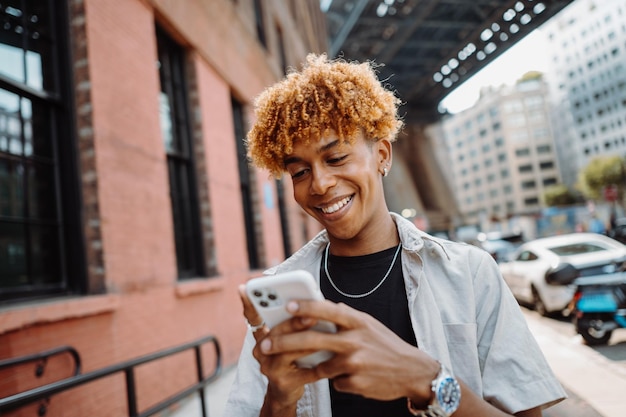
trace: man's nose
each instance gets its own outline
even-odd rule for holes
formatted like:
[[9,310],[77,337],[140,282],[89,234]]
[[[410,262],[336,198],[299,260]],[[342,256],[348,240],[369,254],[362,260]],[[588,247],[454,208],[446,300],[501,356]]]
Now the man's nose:
[[329,189],[335,185],[336,181],[334,176],[330,170],[325,168],[314,168],[312,171],[312,179],[310,189],[310,194],[324,195]]

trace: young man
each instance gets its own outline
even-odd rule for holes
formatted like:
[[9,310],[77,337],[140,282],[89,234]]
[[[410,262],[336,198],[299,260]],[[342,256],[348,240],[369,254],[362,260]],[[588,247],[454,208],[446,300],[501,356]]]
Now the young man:
[[[328,60],[325,56],[310,55],[304,68],[264,92],[256,101],[256,121],[247,138],[248,151],[255,164],[277,175],[288,173],[292,178],[295,200],[326,229],[283,263],[267,271],[268,275],[301,268],[316,276],[327,301],[314,302],[292,301],[286,307],[296,317],[268,330],[241,290],[245,317],[251,325],[239,362],[237,374],[224,416],[302,417],[505,416],[541,417],[541,409],[565,398],[564,392],[550,370],[528,328],[518,306],[502,279],[494,260],[485,252],[472,246],[434,238],[396,214],[389,212],[384,197],[382,180],[392,166],[392,144],[402,124],[397,115],[399,100],[380,84],[371,65]],[[293,361],[319,349],[333,351],[334,357],[311,369],[298,368]],[[334,321],[339,331],[334,335],[308,330],[318,320]]]

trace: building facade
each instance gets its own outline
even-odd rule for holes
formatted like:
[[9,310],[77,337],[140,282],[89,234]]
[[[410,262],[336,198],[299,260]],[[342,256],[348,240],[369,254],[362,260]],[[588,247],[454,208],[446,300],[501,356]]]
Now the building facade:
[[[251,121],[253,97],[302,62],[307,53],[326,51],[325,19],[317,3],[279,0],[189,0],[182,2],[163,0],[55,0],[46,2],[3,2],[0,6],[0,186],[0,360],[32,354],[63,345],[73,346],[80,355],[84,373],[210,335],[218,337],[225,366],[235,364],[246,329],[237,290],[238,286],[289,255],[320,229],[293,202],[289,183],[248,166],[243,139]],[[83,386],[51,397],[44,409],[49,416],[113,416],[127,413],[122,376]],[[141,371],[139,404],[140,410],[194,382],[193,365],[183,357]],[[0,398],[69,376],[64,357],[51,362],[43,376],[34,376],[31,365],[0,369]],[[32,415],[42,404],[31,404],[4,415]]]
[[454,115],[448,116],[442,120],[438,136],[445,146],[439,146],[437,154],[441,165],[449,167],[446,173],[462,216],[461,224],[478,226],[484,230],[490,230],[490,223],[499,223],[513,216],[537,213],[543,206],[541,197],[546,188],[561,182],[549,114],[548,88],[540,73],[528,73],[513,86],[490,87],[482,90],[480,99],[473,107]]
[[556,138],[562,160],[568,162],[562,164],[564,183],[572,187],[576,183],[577,175],[594,157],[609,155],[626,156],[626,0],[577,0],[544,25],[550,43],[552,56],[552,69],[548,75],[555,109],[554,116]]

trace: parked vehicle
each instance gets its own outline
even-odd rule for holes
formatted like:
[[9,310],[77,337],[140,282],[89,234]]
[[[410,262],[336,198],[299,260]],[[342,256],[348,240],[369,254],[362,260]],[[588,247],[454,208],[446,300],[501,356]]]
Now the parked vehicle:
[[489,253],[498,263],[505,262],[512,260],[514,255],[517,248],[514,244],[508,241],[500,239],[495,239],[491,240],[478,241],[477,245]]
[[549,274],[559,269],[561,265],[570,265],[577,270],[578,277],[589,277],[613,273],[623,270],[626,263],[626,246],[606,236],[593,233],[574,233],[538,239],[527,242],[519,247],[513,261],[500,263],[500,269],[505,280],[517,300],[521,303],[531,305],[542,315],[548,315],[552,313],[561,312],[566,315],[570,312],[568,308],[577,288],[575,282],[567,284],[548,278]]
[[510,233],[506,234],[498,232],[490,232],[488,233],[479,233],[474,244],[488,252],[498,263],[512,260],[517,248],[524,242],[521,233]]
[[572,284],[576,285],[576,291],[571,304],[573,322],[577,331],[583,338],[588,345],[600,345],[607,344],[611,337],[614,330],[618,328],[626,328],[626,272],[622,271],[609,274],[596,275],[580,277],[578,270],[570,265],[561,265],[559,269],[546,274],[546,280],[556,284],[567,285]]
[[620,218],[615,221],[613,228],[609,230],[608,235],[614,239],[619,241],[622,243],[626,244],[626,218]]

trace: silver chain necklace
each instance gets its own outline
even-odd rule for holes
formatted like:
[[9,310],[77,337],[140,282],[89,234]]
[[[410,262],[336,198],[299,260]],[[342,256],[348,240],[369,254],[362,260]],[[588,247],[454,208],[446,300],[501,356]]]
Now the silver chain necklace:
[[384,282],[388,277],[395,263],[401,248],[401,242],[398,246],[395,253],[392,261],[386,273],[382,279],[374,288],[367,292],[362,294],[351,294],[344,292],[337,287],[332,278],[329,272],[328,267],[329,249],[330,243],[328,243],[325,250],[324,269],[327,277],[333,288],[340,294],[346,297],[351,298],[362,298],[368,296],[376,291]]

